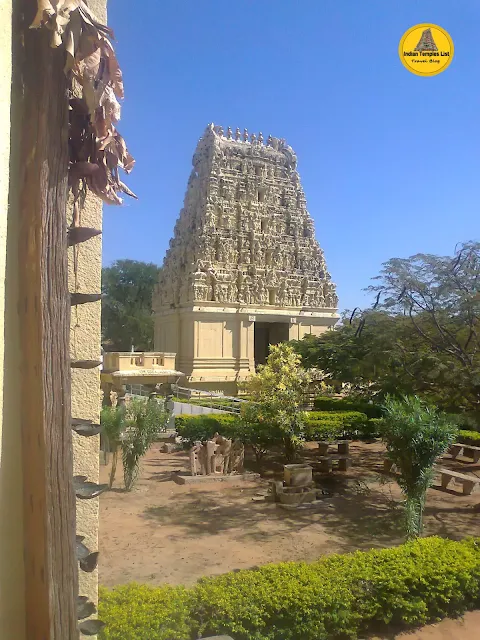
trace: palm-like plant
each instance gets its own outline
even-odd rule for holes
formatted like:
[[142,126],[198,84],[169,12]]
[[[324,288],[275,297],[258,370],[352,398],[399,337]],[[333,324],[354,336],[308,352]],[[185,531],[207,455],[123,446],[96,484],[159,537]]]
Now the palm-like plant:
[[140,465],[140,460],[146,453],[156,439],[160,431],[165,430],[170,416],[164,405],[153,399],[146,402],[138,399],[132,399],[127,408],[125,423],[125,434],[122,440],[122,458],[125,488],[127,492],[131,490],[138,476]]
[[100,419],[103,433],[107,440],[107,445],[111,451],[113,448],[112,463],[109,480],[109,488],[112,488],[114,481],[116,472],[118,457],[118,451],[121,444],[123,435],[125,430],[125,416],[126,412],[124,406],[106,406],[102,408]]
[[431,486],[434,475],[434,464],[437,458],[446,451],[457,435],[457,429],[445,414],[429,406],[418,397],[414,396],[399,400],[388,396],[385,403],[385,414],[382,424],[382,436],[387,448],[387,455],[401,473],[397,481],[405,497],[405,517],[407,538],[416,538],[423,532],[423,513],[427,489]]

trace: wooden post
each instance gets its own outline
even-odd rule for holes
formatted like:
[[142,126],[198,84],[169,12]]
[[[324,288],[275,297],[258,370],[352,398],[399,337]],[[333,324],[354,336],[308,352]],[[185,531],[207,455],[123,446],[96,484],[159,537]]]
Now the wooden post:
[[72,478],[72,436],[71,432],[69,338],[70,306],[67,279],[67,243],[66,220],[68,154],[68,108],[67,81],[63,72],[65,53],[64,48],[52,49],[49,45],[50,32],[46,29],[32,30],[28,28],[35,14],[36,0],[20,0],[24,22],[19,25],[21,33],[15,34],[22,45],[23,59],[20,70],[23,93],[19,256],[20,268],[19,316],[21,336],[22,415],[26,597],[26,637],[30,640],[74,640],[78,638],[76,614],[77,568],[75,553],[75,497]]

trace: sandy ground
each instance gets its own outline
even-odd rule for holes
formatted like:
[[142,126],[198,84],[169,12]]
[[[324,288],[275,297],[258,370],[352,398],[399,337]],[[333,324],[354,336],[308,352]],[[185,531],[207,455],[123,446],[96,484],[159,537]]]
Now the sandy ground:
[[463,619],[459,620],[446,620],[434,625],[430,625],[411,633],[398,635],[397,640],[478,640],[480,637],[480,611],[475,611],[466,613]]
[[[257,502],[258,494],[266,493],[269,479],[283,476],[281,460],[269,459],[260,479],[255,481],[211,482],[195,485],[178,485],[170,480],[171,471],[187,469],[188,457],[182,453],[161,454],[157,445],[145,457],[137,485],[130,494],[122,490],[122,470],[120,465],[114,489],[102,495],[100,505],[100,583],[109,587],[133,581],[155,584],[194,584],[199,577],[286,560],[313,560],[324,554],[390,546],[402,542],[400,495],[396,482],[380,473],[384,452],[380,444],[352,443],[353,466],[349,472],[315,476],[318,483],[328,494],[317,509],[298,512],[287,512],[268,502]],[[425,534],[446,536],[456,539],[479,533],[478,522],[480,495],[463,496],[455,484],[451,490],[429,489],[425,514]],[[447,621],[405,636],[405,640],[472,640],[480,637],[480,614],[476,612],[465,616],[465,621]],[[480,464],[452,461],[447,455],[442,464],[453,469],[480,475]],[[316,456],[313,443],[305,453],[306,458]],[[102,481],[108,477],[108,467],[101,466]]]

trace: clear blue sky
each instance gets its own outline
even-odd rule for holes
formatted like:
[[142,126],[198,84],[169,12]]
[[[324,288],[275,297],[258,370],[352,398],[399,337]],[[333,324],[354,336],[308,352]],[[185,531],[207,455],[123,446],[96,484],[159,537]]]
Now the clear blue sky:
[[[183,200],[195,145],[208,122],[284,137],[297,153],[308,206],[333,279],[337,283],[341,309],[367,304],[363,290],[389,257],[404,257],[420,252],[451,254],[457,242],[480,238],[480,46],[480,2],[476,0],[341,0],[227,0],[145,0],[139,4],[124,0],[109,1],[109,23],[116,32],[118,54],[124,74],[126,97],[119,127],[138,163],[127,182],[139,196],[139,202],[128,201],[124,208],[104,207],[104,264],[126,257],[161,264]],[[427,21],[445,27],[454,40],[455,56],[449,69],[434,78],[417,77],[404,69],[397,54],[400,37],[410,26]]]

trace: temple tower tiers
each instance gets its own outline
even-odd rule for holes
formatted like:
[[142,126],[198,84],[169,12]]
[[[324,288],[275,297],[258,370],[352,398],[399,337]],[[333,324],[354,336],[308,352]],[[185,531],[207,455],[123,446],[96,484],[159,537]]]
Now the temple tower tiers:
[[307,333],[320,334],[338,320],[336,290],[326,266],[323,252],[315,238],[313,221],[307,210],[305,197],[300,181],[295,153],[284,141],[270,136],[264,141],[262,133],[257,135],[209,125],[197,145],[185,198],[160,274],[153,301],[155,317],[155,350],[177,352],[176,368],[185,372],[189,386],[236,393],[236,383],[255,371],[255,365],[264,362],[269,345],[285,340],[300,338]]

